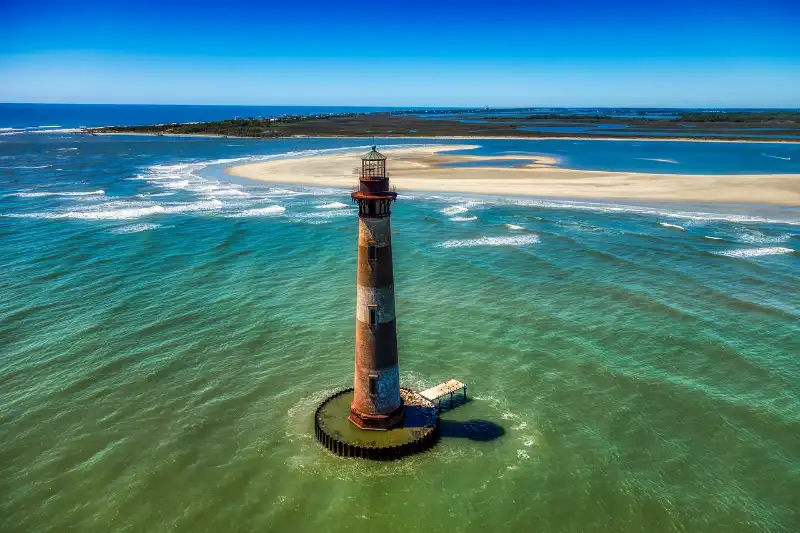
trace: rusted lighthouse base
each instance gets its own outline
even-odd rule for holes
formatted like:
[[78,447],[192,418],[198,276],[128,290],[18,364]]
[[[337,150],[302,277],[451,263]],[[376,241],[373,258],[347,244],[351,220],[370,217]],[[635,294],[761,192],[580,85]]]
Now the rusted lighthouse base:
[[338,392],[327,398],[317,409],[315,415],[315,432],[317,440],[332,452],[343,457],[353,457],[377,460],[390,460],[397,459],[427,450],[438,442],[439,434],[439,419],[436,407],[431,401],[409,389],[401,388],[403,406],[393,414],[397,418],[391,427],[378,431],[372,429],[362,429],[354,424],[350,407],[355,389],[350,388]]
[[352,404],[350,411],[349,420],[358,427],[363,430],[384,431],[392,429],[401,425],[404,417],[404,405],[403,403],[391,413],[384,415],[373,415],[362,413],[353,409]]

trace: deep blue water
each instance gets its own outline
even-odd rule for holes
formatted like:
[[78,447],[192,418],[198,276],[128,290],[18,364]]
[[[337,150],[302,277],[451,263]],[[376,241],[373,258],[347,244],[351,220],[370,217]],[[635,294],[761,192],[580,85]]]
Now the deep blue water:
[[94,105],[72,104],[26,104],[0,103],[0,133],[26,128],[42,129],[48,127],[66,128],[91,127],[114,125],[145,125],[149,124],[199,122],[230,119],[236,117],[274,117],[284,115],[305,115],[325,113],[348,113],[355,112],[388,111],[397,108],[354,106],[243,106],[192,105],[112,105],[102,104]]

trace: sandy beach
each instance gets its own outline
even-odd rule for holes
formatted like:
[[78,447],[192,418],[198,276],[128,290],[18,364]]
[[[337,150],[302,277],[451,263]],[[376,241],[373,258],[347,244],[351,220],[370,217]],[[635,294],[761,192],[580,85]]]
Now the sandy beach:
[[[475,148],[466,145],[434,146],[381,150],[387,156],[392,184],[400,191],[417,191],[498,195],[523,195],[566,198],[762,204],[800,206],[800,174],[734,175],[687,175],[573,170],[558,168],[557,158],[544,156],[490,156],[456,155],[447,152]],[[277,183],[350,188],[355,184],[361,165],[356,153],[340,153],[301,158],[291,158],[233,166],[225,170],[230,175],[254,180]],[[513,168],[497,167],[463,168],[442,167],[442,164],[494,160],[530,160]]]

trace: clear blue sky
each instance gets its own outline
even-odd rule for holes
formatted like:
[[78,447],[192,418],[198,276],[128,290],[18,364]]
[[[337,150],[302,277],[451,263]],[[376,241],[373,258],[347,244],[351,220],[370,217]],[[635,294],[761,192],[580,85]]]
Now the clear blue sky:
[[197,1],[191,2],[107,0],[103,2],[16,0],[0,0],[0,101],[15,102],[314,105],[463,106],[631,106],[800,107],[800,0],[719,1],[671,0],[505,2],[497,0],[370,2],[288,0],[283,2]]

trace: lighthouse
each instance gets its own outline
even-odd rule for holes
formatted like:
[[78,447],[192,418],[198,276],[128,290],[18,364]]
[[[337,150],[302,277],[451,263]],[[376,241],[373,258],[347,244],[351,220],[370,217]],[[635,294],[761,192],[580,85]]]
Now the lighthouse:
[[385,157],[373,146],[370,152],[362,156],[358,188],[351,195],[352,201],[358,204],[358,236],[355,345],[355,367],[353,385],[329,395],[314,412],[314,429],[317,440],[330,451],[340,456],[378,460],[390,460],[425,451],[435,444],[439,437],[439,408],[433,403],[448,394],[453,405],[453,392],[462,386],[466,400],[466,386],[452,379],[422,393],[400,386],[399,378],[392,251],[391,242],[390,209],[398,194],[390,188]]
[[358,205],[358,244],[354,391],[349,420],[361,429],[388,430],[400,424],[403,419],[403,405],[399,380],[390,216],[390,207],[398,194],[390,189],[386,166],[386,157],[373,146],[371,151],[363,156],[358,190],[350,195]]

